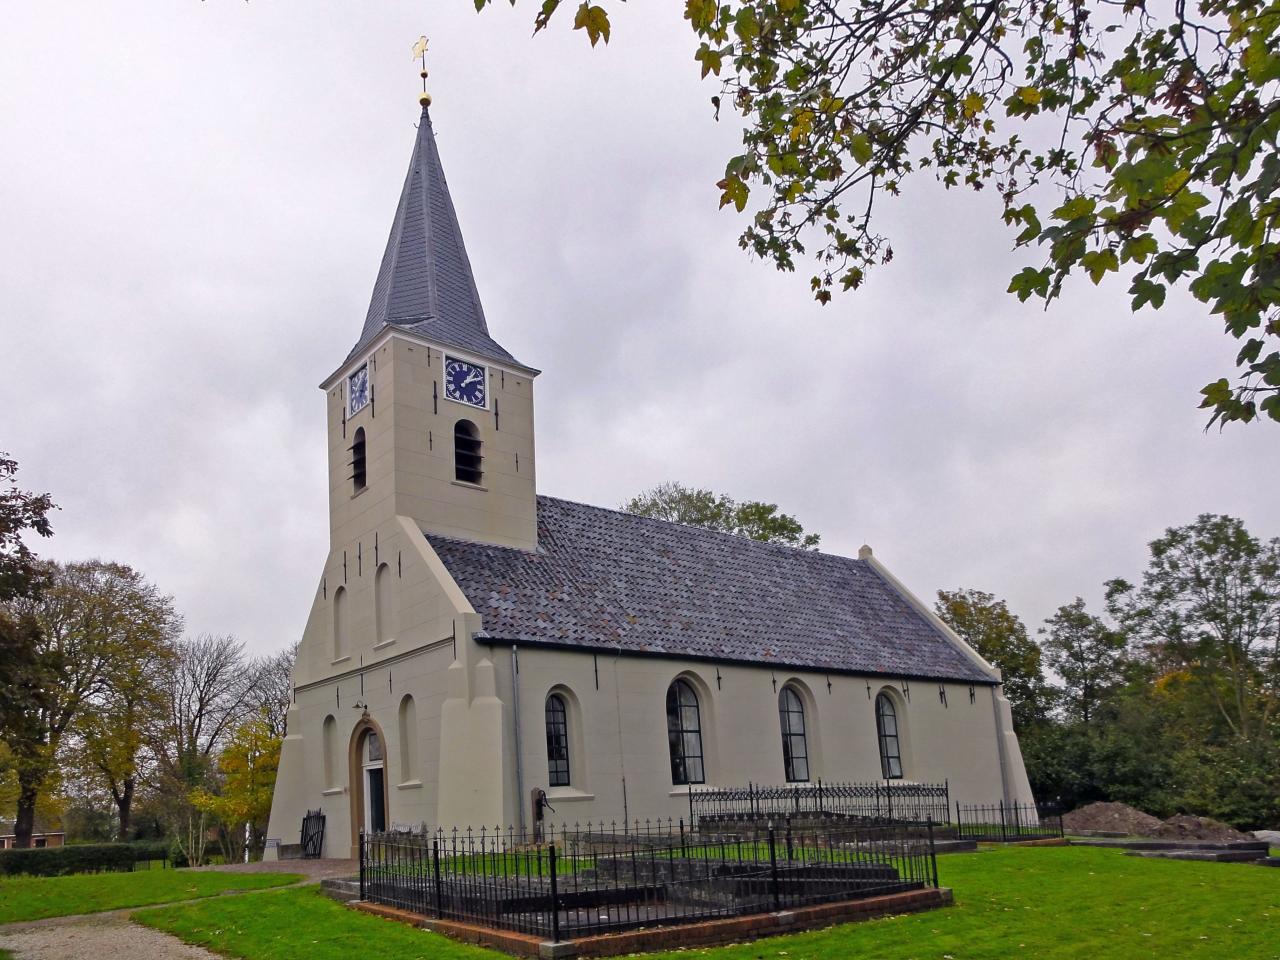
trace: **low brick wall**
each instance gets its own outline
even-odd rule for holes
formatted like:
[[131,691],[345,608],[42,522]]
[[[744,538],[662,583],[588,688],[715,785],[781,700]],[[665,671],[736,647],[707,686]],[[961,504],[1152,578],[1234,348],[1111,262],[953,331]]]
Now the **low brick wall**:
[[552,944],[530,935],[447,920],[436,920],[406,911],[366,902],[352,903],[353,907],[376,915],[430,929],[460,941],[489,947],[519,956],[557,958],[613,956],[681,947],[716,945],[891,915],[919,912],[952,904],[952,894],[948,888],[926,889],[813,906],[778,912],[605,934]]

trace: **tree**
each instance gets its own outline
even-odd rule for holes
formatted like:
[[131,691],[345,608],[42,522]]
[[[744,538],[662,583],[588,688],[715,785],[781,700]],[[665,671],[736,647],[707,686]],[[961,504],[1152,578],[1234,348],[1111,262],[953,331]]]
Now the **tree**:
[[106,689],[112,677],[148,649],[164,643],[178,622],[171,601],[129,566],[96,560],[80,563],[46,565],[47,585],[35,596],[11,602],[9,616],[33,626],[37,633],[29,642],[30,661],[26,666],[26,685],[21,696],[6,712],[2,734],[17,767],[19,789],[15,828],[17,845],[29,845],[37,801],[56,770],[57,758],[65,736],[81,711]]
[[177,617],[171,617],[163,626],[160,642],[142,644],[121,658],[74,728],[78,740],[77,755],[81,766],[109,792],[116,809],[118,840],[129,840],[133,803],[143,772],[147,746],[155,740],[165,712],[164,678],[174,659],[173,641],[178,628]]
[[[1086,274],[1095,285],[1111,273],[1128,275],[1132,309],[1161,306],[1170,287],[1182,286],[1223,320],[1227,334],[1242,341],[1234,374],[1204,386],[1202,403],[1219,423],[1265,415],[1280,422],[1280,155],[1280,19],[1273,7],[1248,0],[1204,0],[1153,7],[1142,3],[968,0],[906,4],[890,0],[685,0],[684,13],[699,42],[695,57],[702,74],[722,78],[713,109],[736,112],[743,125],[743,151],[729,160],[719,185],[721,204],[743,211],[756,200],[740,246],[788,271],[814,247],[818,268],[810,284],[819,301],[862,284],[867,271],[892,259],[892,246],[873,213],[878,202],[904,194],[912,180],[931,175],[946,186],[994,191],[1019,248],[1037,244],[1045,256],[1013,277],[1008,289],[1022,300],[1058,298],[1069,275]],[[610,18],[603,4],[582,0],[573,23],[595,43],[610,37]],[[535,33],[548,25],[561,0],[546,0],[537,7]]]
[[963,588],[952,591],[939,590],[935,610],[938,616],[983,657],[1002,672],[1004,691],[1011,705],[1015,726],[1022,730],[1045,717],[1051,698],[1051,692],[1042,673],[1040,649],[1030,637],[1023,622],[1009,610],[1005,602],[984,591]]
[[1048,666],[1063,679],[1063,688],[1060,700],[1068,719],[1089,724],[1102,700],[1123,681],[1127,641],[1123,633],[1110,628],[1103,621],[1087,612],[1084,599],[1077,597],[1072,603],[1062,606],[1040,631],[1045,637],[1042,646]]
[[39,627],[29,609],[18,609],[21,605],[33,601],[47,581],[47,570],[22,539],[27,532],[46,538],[53,534],[48,515],[56,508],[48,494],[33,494],[19,489],[16,482],[17,462],[0,452],[0,741],[29,739],[33,735],[34,701],[43,685],[42,674],[36,662],[40,635]]
[[216,792],[205,787],[194,790],[191,799],[194,807],[218,819],[227,862],[238,862],[245,855],[245,827],[255,839],[264,833],[270,810],[279,761],[281,737],[273,734],[265,717],[256,716],[242,722],[232,730],[217,762],[220,783]]
[[800,522],[793,517],[779,512],[777,505],[754,501],[738,502],[725,495],[718,495],[709,490],[689,488],[677,482],[665,482],[634,497],[620,507],[624,512],[728,533],[763,542],[778,543],[804,549],[816,549],[821,535],[805,532]]
[[263,718],[272,736],[282,738],[286,735],[286,716],[293,699],[293,670],[300,644],[296,642],[279,652],[255,660],[250,669],[254,679],[250,695],[252,711]]
[[56,508],[49,494],[34,494],[18,489],[16,480],[17,463],[6,454],[0,451],[0,603],[6,603],[16,598],[29,596],[43,579],[43,567],[22,538],[24,533],[29,532],[45,538],[53,536],[49,515]]
[[169,826],[181,851],[192,866],[202,864],[209,811],[194,804],[194,798],[214,781],[216,757],[237,724],[250,714],[254,688],[252,671],[245,660],[243,644],[231,636],[204,635],[176,645],[176,658],[169,673],[165,693],[165,719],[153,748],[159,767],[160,787],[167,800]]
[[1187,526],[1171,529],[1150,544],[1151,557],[1140,587],[1119,579],[1107,583],[1109,612],[1159,665],[1185,673],[1211,701],[1233,736],[1245,741],[1269,731],[1280,699],[1280,537],[1264,543],[1249,534],[1242,522],[1229,516],[1204,514]]

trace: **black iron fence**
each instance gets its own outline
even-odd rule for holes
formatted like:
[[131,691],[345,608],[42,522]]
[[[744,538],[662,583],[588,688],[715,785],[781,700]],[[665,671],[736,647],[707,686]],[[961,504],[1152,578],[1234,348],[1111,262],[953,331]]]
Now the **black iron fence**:
[[724,825],[789,818],[793,820],[845,818],[872,821],[899,821],[947,823],[950,818],[949,784],[904,783],[886,780],[872,782],[814,783],[768,786],[749,784],[744,787],[689,789],[690,823],[700,829],[708,829],[717,824]]
[[1061,838],[1064,834],[1061,810],[1056,808],[1031,804],[1006,804],[1002,802],[994,805],[968,805],[956,804],[955,830],[958,839],[1005,842],[1021,840]]
[[627,825],[548,827],[539,843],[517,830],[387,832],[360,836],[361,898],[433,917],[463,921],[548,937],[553,941],[653,925],[686,923],[938,886],[932,823],[833,824],[801,828],[779,822],[755,837],[706,837],[687,829],[684,821],[649,821]]

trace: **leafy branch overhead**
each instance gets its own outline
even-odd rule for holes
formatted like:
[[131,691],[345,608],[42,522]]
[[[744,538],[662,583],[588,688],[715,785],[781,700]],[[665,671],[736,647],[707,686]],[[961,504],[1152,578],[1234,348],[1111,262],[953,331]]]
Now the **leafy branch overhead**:
[[700,527],[764,542],[776,543],[803,549],[817,549],[821,535],[806,532],[800,522],[792,516],[778,512],[778,505],[754,501],[739,502],[726,495],[716,494],[710,490],[689,488],[677,482],[665,482],[645,491],[621,505],[621,510],[637,515]]
[[[1170,288],[1183,287],[1217,316],[1240,345],[1234,370],[1201,389],[1212,423],[1280,416],[1280,155],[1280,3],[1255,0],[1201,0],[1149,8],[1133,0],[961,0],[933,3],[896,0],[686,0],[684,14],[696,35],[698,69],[723,84],[712,105],[743,118],[743,152],[729,160],[720,184],[721,204],[752,213],[741,246],[787,271],[803,256],[818,264],[810,285],[819,302],[861,285],[870,269],[892,259],[893,248],[874,215],[878,199],[899,196],[915,174],[935,177],[946,186],[990,190],[999,198],[1004,221],[1033,260],[1012,278],[1008,290],[1022,299],[1055,300],[1069,275],[1084,274],[1096,285],[1113,273],[1127,278],[1132,309],[1162,306]],[[609,40],[610,20],[604,5],[582,2],[573,21],[593,43]],[[543,0],[535,19],[535,32],[546,27],[561,3]]]

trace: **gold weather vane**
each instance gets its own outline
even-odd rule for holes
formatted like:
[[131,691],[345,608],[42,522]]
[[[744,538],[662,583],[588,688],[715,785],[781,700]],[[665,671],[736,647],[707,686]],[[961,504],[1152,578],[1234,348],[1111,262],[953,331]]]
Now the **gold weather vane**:
[[428,46],[428,38],[423,34],[413,46],[412,55],[414,59],[420,59],[421,65],[420,75],[422,80],[423,89],[419,99],[421,104],[425,107],[431,105],[431,98],[427,90],[427,81],[428,73],[425,63],[425,58]]

